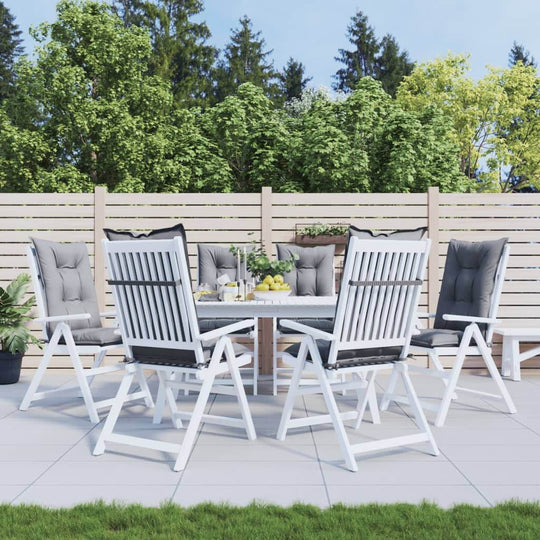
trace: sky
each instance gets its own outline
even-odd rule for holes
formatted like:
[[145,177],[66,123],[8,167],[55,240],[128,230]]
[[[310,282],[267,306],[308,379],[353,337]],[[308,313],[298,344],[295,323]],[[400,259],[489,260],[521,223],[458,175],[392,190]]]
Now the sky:
[[[204,0],[205,10],[201,17],[206,21],[212,33],[211,43],[221,49],[228,41],[232,28],[237,27],[240,16],[248,15],[253,23],[254,30],[260,30],[268,48],[273,50],[272,57],[276,68],[281,70],[290,56],[304,63],[307,75],[314,78],[309,85],[330,87],[339,65],[334,59],[339,48],[347,48],[346,29],[352,16],[360,9],[366,14],[378,37],[390,33],[396,38],[401,48],[406,49],[413,61],[424,62],[450,53],[470,53],[471,75],[475,78],[481,78],[486,72],[485,66],[506,67],[508,63],[508,53],[515,39],[522,44],[540,61],[540,0],[362,0],[231,0]],[[34,45],[27,29],[42,22],[54,20],[56,0],[4,0],[24,34],[27,52],[31,52]]]

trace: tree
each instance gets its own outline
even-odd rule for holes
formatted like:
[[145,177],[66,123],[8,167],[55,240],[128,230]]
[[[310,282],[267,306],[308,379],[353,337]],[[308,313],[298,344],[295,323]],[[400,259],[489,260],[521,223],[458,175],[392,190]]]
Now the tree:
[[254,32],[250,18],[244,15],[239,21],[240,27],[232,30],[230,41],[226,46],[223,52],[223,57],[219,60],[215,75],[216,83],[215,95],[218,101],[222,101],[226,97],[234,94],[240,85],[249,82],[263,89],[266,96],[274,97],[276,93],[276,87],[273,81],[276,77],[273,64],[268,58],[273,50],[265,50],[266,46],[265,40],[261,36],[261,31]]
[[384,89],[393,97],[403,77],[410,74],[413,68],[413,64],[409,59],[407,51],[401,51],[394,37],[388,34],[379,41],[376,36],[373,27],[369,25],[367,16],[359,10],[352,18],[347,30],[347,37],[350,43],[354,46],[353,50],[339,49],[339,55],[334,59],[345,65],[333,75],[336,81],[333,85],[334,89],[349,92],[353,91],[360,79],[367,76],[371,77],[382,82]]
[[171,83],[176,102],[188,106],[205,104],[212,91],[211,74],[217,53],[216,49],[206,43],[212,34],[205,23],[191,20],[203,11],[202,0],[156,0],[152,1],[130,0],[116,0],[115,7],[127,25],[134,25],[148,29],[151,35],[153,52],[150,61],[151,73],[161,76],[164,80]]
[[4,3],[0,1],[0,102],[11,94],[14,81],[14,63],[17,57],[23,53],[21,33],[15,21],[14,17]]
[[289,101],[295,98],[300,98],[307,85],[312,79],[311,77],[305,77],[305,67],[302,62],[299,62],[290,57],[281,74],[278,76],[280,88],[284,101]]
[[513,67],[519,62],[523,63],[526,66],[530,66],[537,67],[536,60],[524,46],[514,41],[511,49],[509,53],[509,67]]
[[33,36],[41,43],[35,63],[23,59],[17,65],[16,94],[5,102],[4,111],[0,116],[0,191],[91,191],[96,184],[107,185],[110,191],[184,191],[194,187],[203,179],[211,183],[222,177],[223,163],[200,134],[194,114],[174,111],[173,99],[167,84],[160,77],[148,75],[148,64],[151,53],[151,44],[147,32],[135,26],[127,28],[106,4],[92,1],[84,2],[63,0],[57,5],[58,19],[53,24],[42,24]]

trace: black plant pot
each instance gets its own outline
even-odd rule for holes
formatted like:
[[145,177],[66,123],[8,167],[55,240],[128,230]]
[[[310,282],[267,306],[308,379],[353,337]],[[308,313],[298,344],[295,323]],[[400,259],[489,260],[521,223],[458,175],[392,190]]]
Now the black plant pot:
[[4,351],[0,351],[0,384],[13,384],[18,382],[20,377],[21,367],[23,355],[21,354],[14,354]]

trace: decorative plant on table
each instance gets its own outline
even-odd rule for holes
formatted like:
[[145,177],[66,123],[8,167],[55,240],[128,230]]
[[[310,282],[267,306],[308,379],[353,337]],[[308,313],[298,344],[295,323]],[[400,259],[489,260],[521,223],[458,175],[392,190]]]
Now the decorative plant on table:
[[348,230],[348,226],[344,224],[335,224],[316,223],[303,226],[299,231],[298,229],[297,235],[313,238],[321,236],[342,236],[347,234]]
[[40,342],[33,336],[27,326],[31,318],[29,314],[35,302],[35,297],[31,296],[27,300],[23,301],[29,287],[30,279],[29,274],[21,274],[5,288],[0,287],[0,384],[10,384],[19,381],[22,358],[31,343],[40,346]]
[[[253,242],[253,248],[245,253],[242,249],[231,245],[230,250],[236,256],[240,255],[240,258],[243,263],[245,257],[247,268],[254,278],[261,282],[256,288],[259,290],[289,290],[289,285],[284,283],[283,274],[292,271],[295,267],[295,262],[298,257],[295,253],[289,260],[281,260],[271,259],[266,253],[262,247]],[[262,285],[267,285],[267,287],[262,287]]]

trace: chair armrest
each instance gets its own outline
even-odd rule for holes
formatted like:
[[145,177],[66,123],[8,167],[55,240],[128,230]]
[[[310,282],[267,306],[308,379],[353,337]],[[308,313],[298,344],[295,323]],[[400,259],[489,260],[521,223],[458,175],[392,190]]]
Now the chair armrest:
[[213,330],[200,334],[196,337],[202,341],[210,341],[225,335],[234,333],[240,330],[254,327],[255,323],[255,319],[247,319]]
[[480,317],[460,315],[448,314],[444,314],[443,317],[444,320],[453,321],[457,321],[473,323],[497,324],[501,322],[497,319],[485,317]]
[[113,318],[117,316],[117,312],[115,311],[111,311],[107,312],[101,312],[100,315],[101,318]]
[[81,320],[90,319],[91,315],[88,313],[81,313],[79,314],[70,314],[72,315],[66,314],[67,315],[50,316],[38,318],[35,319],[36,322],[61,322],[66,321]]
[[433,313],[421,312],[417,312],[416,315],[417,318],[435,318],[436,316],[437,315]]
[[280,325],[290,329],[295,330],[302,334],[306,334],[318,339],[329,341],[335,340],[334,335],[323,331],[297,322],[292,320],[282,319],[280,321]]

